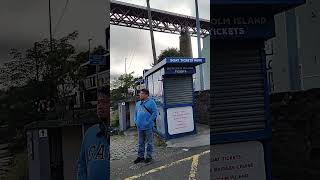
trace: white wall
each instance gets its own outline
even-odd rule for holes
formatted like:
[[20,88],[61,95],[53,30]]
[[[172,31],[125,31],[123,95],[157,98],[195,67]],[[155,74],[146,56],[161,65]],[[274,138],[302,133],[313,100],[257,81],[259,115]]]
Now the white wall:
[[303,79],[304,89],[320,88],[320,33],[319,35],[320,29],[320,0],[307,0],[306,4],[296,9],[297,20],[298,28],[298,46],[299,60],[302,66],[303,75]]
[[267,44],[272,44],[272,48],[271,49],[266,51],[267,55],[269,53],[273,53],[273,55],[267,56],[267,65],[270,60],[272,60],[272,64],[271,65],[272,69],[270,70],[273,74],[273,83],[269,84],[269,86],[273,86],[274,88],[271,92],[271,93],[288,91],[290,87],[289,80],[288,59],[287,40],[287,38],[285,20],[285,15],[286,14],[282,13],[275,16],[275,27],[276,37],[268,41]]
[[[291,37],[297,39],[298,55],[298,60],[302,67],[302,75],[301,79],[305,90],[313,88],[320,88],[320,18],[320,1],[316,0],[307,0],[305,5],[303,5],[295,9],[297,28],[297,32],[296,37]],[[285,15],[286,14],[282,13],[275,16],[276,32],[276,36],[273,40],[274,50],[274,55],[267,58],[272,60],[272,73],[273,71],[275,90],[272,92],[279,92],[290,91],[289,71],[288,67],[288,56],[287,41],[286,26]]]
[[[202,57],[206,58],[206,63],[202,64],[203,72],[204,90],[209,90],[210,88],[210,36],[208,36],[203,39]],[[197,66],[196,69],[196,73],[194,76],[194,85],[195,91],[200,91],[200,66]]]

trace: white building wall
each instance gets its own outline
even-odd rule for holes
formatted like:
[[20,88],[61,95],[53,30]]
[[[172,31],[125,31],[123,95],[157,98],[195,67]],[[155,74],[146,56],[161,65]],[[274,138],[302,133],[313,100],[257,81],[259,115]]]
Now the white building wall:
[[[204,90],[209,90],[210,88],[210,36],[206,36],[203,40],[203,47],[201,53],[202,53],[202,57],[206,58],[206,63],[202,64],[203,72]],[[194,76],[194,85],[195,91],[199,91],[201,90],[200,81],[200,66],[197,66],[196,69],[196,73]]]
[[300,64],[302,65],[302,76],[303,88],[306,89],[316,88],[320,88],[320,33],[319,35],[320,29],[320,0],[307,0],[306,4],[296,9],[297,20],[298,28],[298,48]]
[[[288,90],[290,86],[289,82],[288,61],[287,38],[285,20],[285,15],[286,14],[282,13],[275,16],[275,27],[276,37],[272,39],[271,39],[266,43],[268,47],[266,48],[267,58],[267,70],[270,63],[272,69],[268,70],[269,85],[271,89],[271,93],[288,91]],[[269,78],[272,77],[273,81]],[[271,63],[268,61],[272,61]],[[270,55],[267,54],[272,54]]]
[[[319,46],[320,38],[320,1],[316,0],[307,0],[305,5],[303,5],[295,9],[296,20],[297,26],[297,33],[295,37],[293,35],[292,38],[297,38],[298,56],[298,60],[301,67],[302,74],[299,80],[302,85],[302,89],[320,88],[320,44]],[[282,92],[291,90],[290,85],[289,72],[288,49],[286,27],[286,17],[284,12],[275,16],[275,23],[276,37],[273,39],[268,41],[268,43],[273,42],[274,55],[267,57],[267,59],[272,59],[272,69],[274,84],[274,90],[270,93]]]
[[[299,80],[302,82],[303,89],[320,88],[320,14],[320,0],[307,0],[305,5],[303,5],[295,9],[297,28],[297,34],[290,37],[297,39],[298,57],[297,57],[302,69],[302,74]],[[276,37],[266,42],[267,46],[272,45],[272,50],[266,48],[267,54],[272,53],[271,55],[267,55],[267,67],[270,60],[271,68],[268,72],[268,78],[272,73],[273,78],[273,82],[269,81],[272,88],[271,93],[291,91],[290,85],[288,51],[287,36],[286,13],[282,13],[275,16],[275,27]],[[207,62],[203,64],[204,76],[204,82],[205,90],[210,89],[210,38],[209,36],[204,39],[203,43],[202,56],[205,57]],[[194,77],[195,92],[200,90],[200,70],[198,65],[196,68],[197,72]]]

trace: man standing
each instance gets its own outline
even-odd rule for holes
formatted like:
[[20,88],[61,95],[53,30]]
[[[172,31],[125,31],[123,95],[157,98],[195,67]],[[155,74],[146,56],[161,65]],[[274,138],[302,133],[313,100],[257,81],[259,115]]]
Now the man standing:
[[110,142],[109,129],[110,120],[109,107],[109,87],[102,87],[99,91],[97,109],[97,113],[98,117],[101,122],[98,124],[94,125],[87,130],[84,136],[81,148],[80,157],[78,163],[78,171],[77,180],[110,180],[110,157],[109,146]]
[[[134,162],[135,164],[143,161],[147,163],[151,162],[152,158],[153,146],[153,128],[154,120],[156,119],[157,115],[157,108],[155,102],[150,98],[149,97],[149,92],[147,89],[143,89],[141,90],[140,91],[140,99],[141,100],[136,103],[135,114],[135,118],[134,120],[137,126],[138,132],[138,142],[139,146],[138,151],[138,156],[136,160]],[[145,154],[145,141],[146,139],[147,148],[147,152],[146,159],[144,158]]]

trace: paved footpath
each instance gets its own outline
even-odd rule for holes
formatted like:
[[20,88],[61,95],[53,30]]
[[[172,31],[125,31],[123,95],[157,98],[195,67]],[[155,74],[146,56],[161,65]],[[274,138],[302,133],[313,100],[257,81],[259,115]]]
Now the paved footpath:
[[136,157],[136,153],[129,155],[124,158],[116,160],[111,160],[111,179],[118,180],[118,179],[131,180],[137,179],[138,180],[163,180],[167,179],[182,180],[209,180],[210,172],[210,155],[209,146],[203,146],[205,147],[191,148],[187,149],[181,148],[176,148],[156,147],[155,149],[153,162],[146,164],[145,163],[133,164],[133,162]]

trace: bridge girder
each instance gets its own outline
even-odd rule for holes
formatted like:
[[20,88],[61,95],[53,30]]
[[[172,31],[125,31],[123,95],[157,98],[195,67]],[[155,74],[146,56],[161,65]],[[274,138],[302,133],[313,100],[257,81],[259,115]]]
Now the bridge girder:
[[[127,27],[140,29],[149,30],[148,12],[146,7],[142,6],[134,5],[117,1],[110,1],[110,24],[113,25],[123,26]],[[153,30],[157,32],[169,33],[174,34],[179,34],[184,31],[188,31],[192,37],[197,35],[196,22],[195,17],[192,17],[178,14],[159,10],[155,9],[151,9]],[[210,29],[210,21],[202,19],[200,19],[200,33],[202,37],[209,35]]]

